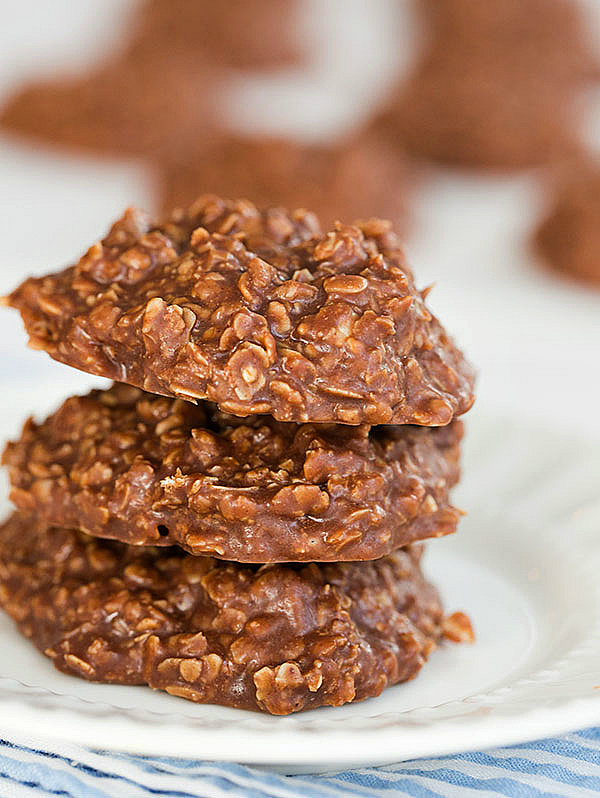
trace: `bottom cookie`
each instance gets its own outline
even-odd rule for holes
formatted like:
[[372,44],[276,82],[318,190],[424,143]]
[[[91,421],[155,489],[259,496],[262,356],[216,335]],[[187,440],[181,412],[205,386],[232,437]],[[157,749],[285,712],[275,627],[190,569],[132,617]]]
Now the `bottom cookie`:
[[[178,549],[128,546],[59,527],[49,528],[17,512],[0,527],[0,601],[22,631],[62,671],[100,682],[148,685],[194,701],[262,711],[280,715],[324,705],[338,705],[380,694],[385,687],[414,677],[443,634],[444,620],[438,593],[424,578],[420,568],[421,546],[408,547],[374,562],[249,566],[190,555]],[[463,636],[454,619],[446,632],[453,639]]]

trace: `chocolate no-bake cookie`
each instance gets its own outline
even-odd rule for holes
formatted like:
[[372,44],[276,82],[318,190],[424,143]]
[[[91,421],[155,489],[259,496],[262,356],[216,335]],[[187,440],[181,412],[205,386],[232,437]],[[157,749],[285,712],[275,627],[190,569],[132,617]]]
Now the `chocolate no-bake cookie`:
[[523,168],[557,160],[576,151],[576,101],[578,92],[597,67],[585,42],[584,27],[576,4],[568,0],[503,0],[499,2],[482,2],[478,0],[426,0],[420,3],[427,40],[424,51],[412,75],[401,89],[382,120],[384,124],[395,131],[399,142],[414,155],[449,165],[498,169]]
[[141,6],[134,22],[135,44],[140,49],[199,53],[218,66],[239,69],[260,69],[287,66],[299,60],[302,42],[298,0],[229,0],[224,4],[210,0],[147,0]]
[[122,49],[82,75],[57,77],[26,86],[10,98],[0,114],[0,124],[4,129],[61,147],[103,154],[148,156],[154,159],[179,157],[183,159],[197,148],[200,140],[213,133],[220,115],[220,100],[229,67],[276,66],[298,58],[298,40],[295,20],[297,0],[228,0],[226,8],[213,0],[149,0],[138,7]]
[[514,66],[530,68],[536,60],[543,60],[538,69],[551,70],[556,77],[568,80],[597,77],[599,63],[591,38],[587,37],[586,21],[580,0],[505,0],[501,3],[483,3],[476,0],[416,0],[428,33],[446,40],[456,50],[462,45],[465,49],[482,57],[487,53],[495,57],[516,58],[521,60]]
[[299,425],[275,421],[270,416],[252,416],[245,419],[220,413],[213,404],[193,403],[148,394],[128,385],[116,384],[109,390],[69,399],[40,426],[29,420],[19,441],[8,445],[2,461],[10,468],[13,503],[48,523],[80,529],[90,534],[136,544],[179,545],[192,553],[245,562],[372,560],[416,540],[454,532],[461,513],[449,504],[448,491],[457,482],[461,421],[439,428],[396,426]]
[[162,50],[130,47],[83,76],[58,76],[41,83],[27,86],[10,98],[0,114],[0,126],[6,130],[58,147],[97,154],[157,157],[186,152],[205,136],[213,135],[217,119],[217,94],[222,88],[219,82],[222,78],[212,62],[200,54],[180,49],[167,54]]
[[592,160],[577,163],[567,166],[557,181],[551,207],[548,214],[538,227],[534,240],[535,248],[549,266],[556,270],[588,282],[600,284],[600,163]]
[[200,192],[210,192],[222,196],[251,197],[253,202],[260,207],[275,206],[311,208],[324,226],[329,227],[339,220],[351,220],[376,216],[392,220],[396,230],[405,230],[409,216],[407,199],[417,181],[417,168],[400,150],[395,142],[391,142],[377,129],[367,129],[331,145],[304,144],[292,139],[219,135],[209,142],[192,157],[188,152],[183,160],[162,164],[158,170],[160,201],[166,213],[176,207],[186,207],[195,200]]
[[321,233],[315,216],[305,211],[258,210],[251,203],[223,201],[209,195],[161,224],[151,225],[143,215],[130,210],[112,228],[104,240],[93,245],[77,264],[55,274],[27,280],[4,301],[21,311],[32,346],[73,367],[144,388],[151,392],[190,400],[210,399],[224,411],[240,416],[267,413],[282,421],[443,425],[470,408],[473,401],[473,370],[425,304],[425,294],[417,290],[398,241],[387,223],[377,219],[355,225],[339,225],[330,233]]
[[[93,538],[65,528],[48,528],[25,515],[15,514],[0,527],[0,601],[24,634],[63,671],[98,682],[148,685],[194,701],[283,714],[324,705],[339,705],[377,695],[388,686],[414,677],[443,633],[442,609],[435,589],[425,581],[419,566],[421,547],[400,550],[383,559],[367,563],[246,566],[186,554],[178,549],[141,548]],[[453,637],[455,624],[448,631]]]
[[144,156],[183,151],[198,144],[199,139],[212,133],[216,124],[215,93],[217,77],[209,64],[195,61],[191,64],[186,55],[172,57],[168,64],[162,64],[153,56],[128,55],[98,70],[83,80],[57,78],[42,85],[27,87],[10,101],[0,117],[0,125],[8,130],[64,148],[103,154]]

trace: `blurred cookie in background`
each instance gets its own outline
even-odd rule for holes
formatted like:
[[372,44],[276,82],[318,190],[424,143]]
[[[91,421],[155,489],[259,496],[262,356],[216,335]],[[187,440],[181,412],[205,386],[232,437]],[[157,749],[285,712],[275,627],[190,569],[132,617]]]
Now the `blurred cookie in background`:
[[72,79],[56,79],[28,87],[9,100],[0,117],[0,125],[5,129],[51,146],[95,154],[147,156],[160,152],[185,150],[191,143],[214,128],[217,77],[213,69],[198,58],[171,54],[167,60],[157,54],[135,52],[127,53],[87,75]]
[[299,58],[295,20],[296,0],[228,0],[226,6],[206,0],[148,0],[139,7],[122,50],[86,74],[49,79],[26,87],[9,99],[0,116],[0,126],[9,131],[52,145],[96,154],[181,157],[198,145],[199,139],[214,129],[218,111],[218,101],[229,68],[279,66]]
[[300,5],[298,0],[227,0],[226,4],[212,0],[147,0],[138,13],[137,45],[152,50],[156,48],[199,51],[217,66],[239,69],[260,69],[287,66],[300,60],[303,48],[299,28]]
[[284,138],[226,135],[215,138],[211,145],[199,150],[196,156],[180,162],[164,163],[158,176],[160,204],[165,213],[176,207],[187,207],[201,194],[208,192],[226,196],[251,197],[259,207],[274,206],[311,208],[327,229],[337,220],[349,222],[359,218],[378,216],[391,219],[396,229],[405,232],[409,224],[408,201],[418,178],[418,169],[375,129],[368,129],[331,144],[308,144]]
[[504,0],[500,3],[477,0],[419,0],[426,41],[424,51],[407,83],[401,87],[384,116],[388,125],[407,149],[419,157],[448,165],[486,169],[518,169],[551,162],[573,154],[578,149],[576,100],[587,79],[598,77],[598,63],[586,41],[583,22],[578,6],[570,0]]
[[473,0],[415,0],[431,39],[444,40],[457,52],[461,49],[481,58],[488,56],[503,57],[515,67],[530,71],[533,62],[539,61],[539,69],[553,73],[557,77],[575,79],[598,77],[599,61],[586,34],[586,21],[580,0],[506,0],[496,3]]
[[591,158],[566,165],[556,182],[549,212],[537,228],[534,237],[534,248],[546,264],[557,271],[600,286],[600,162]]

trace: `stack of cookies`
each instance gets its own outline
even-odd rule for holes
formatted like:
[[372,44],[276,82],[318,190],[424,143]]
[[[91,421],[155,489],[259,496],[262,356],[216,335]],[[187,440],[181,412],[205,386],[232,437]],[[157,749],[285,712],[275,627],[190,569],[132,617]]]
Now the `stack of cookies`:
[[0,601],[22,631],[63,671],[96,681],[148,685],[188,699],[280,714],[367,698],[415,675],[442,637],[469,639],[468,620],[460,613],[445,619],[437,592],[421,573],[422,540],[454,532],[461,513],[450,504],[449,492],[458,479],[462,422],[456,419],[473,403],[473,371],[424,302],[388,222],[372,220],[322,233],[313,213],[258,208],[246,201],[229,202],[209,195],[157,225],[131,209],[73,266],[45,277],[25,280],[5,301],[20,311],[33,346],[78,369],[117,381],[109,388],[69,399],[41,425],[29,419],[20,438],[4,451],[17,512],[0,528]]

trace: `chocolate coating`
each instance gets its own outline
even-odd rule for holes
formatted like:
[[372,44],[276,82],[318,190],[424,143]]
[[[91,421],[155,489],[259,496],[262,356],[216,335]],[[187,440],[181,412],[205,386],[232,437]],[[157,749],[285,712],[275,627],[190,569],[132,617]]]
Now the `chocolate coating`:
[[313,214],[270,209],[259,211],[249,202],[227,202],[208,196],[164,224],[152,225],[140,214],[129,210],[113,227],[104,240],[93,245],[77,264],[56,274],[26,280],[5,302],[20,310],[33,347],[46,350],[55,359],[89,372],[138,386],[150,392],[192,400],[209,398],[227,412],[242,416],[267,413],[284,422],[395,423],[439,426],[469,409],[473,401],[473,371],[426,305],[388,223],[375,220],[353,226],[337,225],[335,231],[322,235]]
[[397,138],[408,151],[420,157],[449,165],[496,169],[517,169],[555,161],[577,151],[576,129],[578,123],[575,102],[578,92],[597,67],[585,42],[583,26],[576,4],[568,0],[503,0],[499,2],[482,2],[478,0],[426,0],[420,4],[426,33],[425,49],[413,73],[384,116],[384,124],[395,129]]
[[23,633],[63,671],[92,681],[147,685],[197,702],[214,703],[282,715],[324,705],[338,705],[380,694],[385,687],[414,677],[441,636],[443,619],[439,598],[434,588],[425,581],[419,566],[420,547],[402,550],[371,563],[246,566],[186,554],[177,549],[140,548],[93,538],[65,528],[47,528],[24,515],[15,514],[0,527],[0,601]]
[[537,229],[534,239],[535,248],[549,266],[558,271],[588,282],[600,285],[600,162],[586,161],[569,165],[559,178],[552,197],[550,210]]
[[404,231],[408,226],[408,199],[417,180],[417,169],[399,149],[377,130],[367,129],[333,145],[308,145],[290,139],[219,136],[199,150],[196,156],[164,165],[158,176],[163,210],[167,212],[176,207],[187,207],[204,191],[223,196],[247,197],[260,207],[276,206],[310,208],[327,228],[339,220],[351,220],[376,216],[392,220],[396,230]]
[[274,421],[270,416],[254,416],[244,419],[223,414],[212,405],[191,403],[148,394],[130,386],[116,384],[109,390],[69,399],[39,427],[30,418],[19,441],[8,445],[2,461],[9,466],[14,504],[46,522],[133,544],[178,544],[189,552],[245,562],[360,560],[375,559],[416,540],[454,532],[461,513],[449,504],[448,489],[457,482],[461,421],[439,428],[400,426],[374,428],[337,425],[299,425]]

